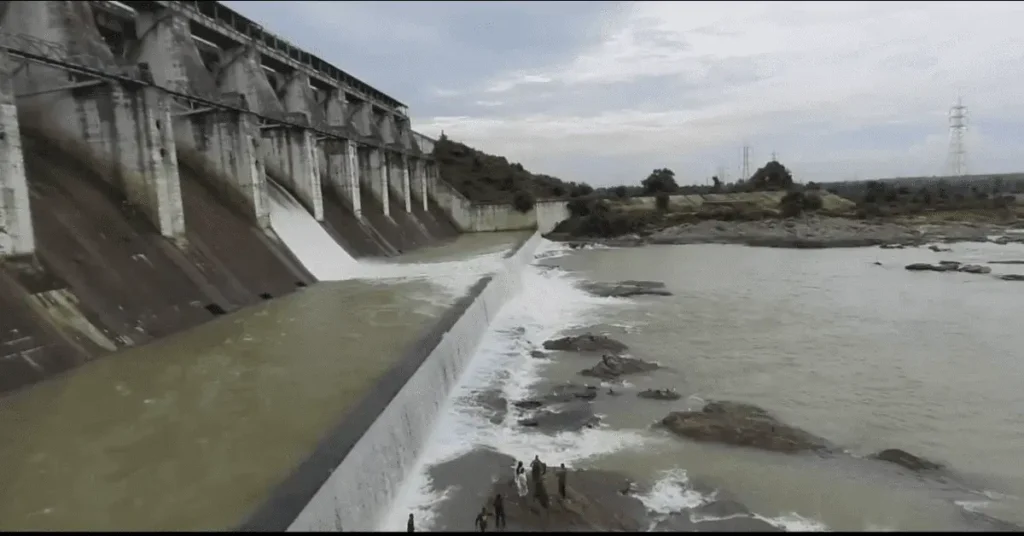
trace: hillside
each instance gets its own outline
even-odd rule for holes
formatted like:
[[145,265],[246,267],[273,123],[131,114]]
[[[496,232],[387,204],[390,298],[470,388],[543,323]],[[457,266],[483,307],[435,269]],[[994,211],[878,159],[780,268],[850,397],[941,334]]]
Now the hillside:
[[473,202],[494,202],[511,203],[516,192],[523,191],[532,194],[534,199],[541,199],[565,197],[572,195],[586,195],[593,190],[588,185],[569,182],[547,175],[530,173],[520,163],[511,163],[504,157],[491,155],[450,139],[443,135],[435,144],[434,155],[437,161],[441,178]]

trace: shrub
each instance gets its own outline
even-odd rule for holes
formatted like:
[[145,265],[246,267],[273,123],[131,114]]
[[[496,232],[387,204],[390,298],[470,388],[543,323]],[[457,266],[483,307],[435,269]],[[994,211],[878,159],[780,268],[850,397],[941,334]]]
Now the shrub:
[[512,203],[514,208],[521,213],[526,213],[534,208],[536,201],[534,196],[527,191],[519,190],[514,193]]
[[655,205],[658,211],[665,212],[668,210],[669,206],[670,198],[669,194],[664,192],[659,192],[655,197]]
[[627,197],[628,193],[627,189],[624,185],[620,185],[613,189],[613,194],[618,198],[623,199]]
[[572,198],[567,204],[567,209],[572,217],[585,217],[591,213],[591,203],[589,200],[578,198]]

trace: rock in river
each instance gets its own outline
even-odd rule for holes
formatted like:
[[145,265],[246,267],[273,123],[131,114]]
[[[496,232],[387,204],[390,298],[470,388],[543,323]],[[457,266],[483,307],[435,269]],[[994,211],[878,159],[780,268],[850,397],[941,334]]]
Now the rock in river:
[[543,345],[545,349],[550,350],[570,351],[579,352],[608,352],[616,354],[626,351],[629,348],[624,344],[620,342],[603,335],[596,335],[590,332],[576,336],[569,336],[545,341]]
[[914,455],[900,449],[886,449],[869,456],[871,458],[896,464],[916,472],[925,471],[932,471],[942,469],[942,465]]
[[583,289],[592,294],[601,297],[627,297],[641,295],[671,296],[672,292],[665,290],[665,284],[660,282],[650,281],[625,280],[615,283],[588,282],[582,284]]
[[709,402],[701,411],[672,412],[661,421],[661,425],[676,434],[693,440],[715,442],[739,446],[753,447],[765,450],[788,453],[811,450],[828,451],[828,446],[824,439],[783,423],[761,408],[749,404],[725,401]]
[[660,400],[667,400],[671,401],[680,399],[682,395],[671,389],[648,389],[638,393],[638,397],[642,398]]
[[542,431],[554,433],[561,432],[573,432],[596,426],[600,422],[600,418],[596,416],[591,405],[585,402],[577,402],[567,405],[557,410],[541,410],[528,417],[521,418],[518,422],[521,426],[537,428]]
[[633,358],[604,355],[601,360],[594,367],[580,371],[580,375],[595,377],[605,380],[613,380],[623,375],[645,372],[657,369],[660,365]]

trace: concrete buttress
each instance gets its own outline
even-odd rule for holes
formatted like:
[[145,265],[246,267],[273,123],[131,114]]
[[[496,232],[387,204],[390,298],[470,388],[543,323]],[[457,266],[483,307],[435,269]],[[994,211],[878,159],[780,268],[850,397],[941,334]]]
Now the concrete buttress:
[[411,172],[411,181],[410,188],[415,194],[417,198],[421,203],[424,211],[429,211],[429,204],[426,180],[424,174],[425,168],[423,159],[415,159],[411,158],[409,165]]
[[169,9],[161,9],[157,11],[139,11],[136,16],[136,33],[139,37],[139,43],[135,53],[136,62],[144,62],[148,63],[156,85],[175,91],[215,100],[219,92],[214,78],[206,69],[192,35],[188,19],[182,15]]
[[386,161],[385,155],[381,149],[371,146],[368,150],[368,180],[371,190],[379,201],[382,203],[384,214],[390,217],[390,203],[388,177]]
[[312,130],[294,126],[277,125],[264,127],[261,134],[266,148],[264,152],[268,173],[282,182],[317,221],[323,221],[324,216],[319,164],[317,152],[316,139]]
[[[70,150],[95,150],[89,159],[103,170],[101,174],[125,195],[129,203],[139,208],[165,237],[183,238],[185,228],[169,99],[158,88],[96,80],[78,82],[67,71],[40,65],[26,65],[13,78],[23,128],[30,125],[62,138],[60,142]],[[67,55],[99,65],[114,66],[116,62],[95,25],[90,5],[86,2],[47,1],[43,2],[15,2],[7,4],[0,30],[34,37],[60,46]]]
[[215,176],[218,180],[217,188],[223,190],[229,199],[235,200],[246,213],[250,215],[260,228],[269,229],[270,223],[269,200],[266,179],[259,156],[255,136],[254,119],[247,114],[230,110],[209,110],[189,115],[194,137],[192,146],[217,172]]
[[[361,205],[358,154],[355,142],[350,139],[343,139],[339,138],[323,142],[325,150],[326,164],[325,170],[328,183],[342,198],[350,202],[354,214],[361,217]],[[334,89],[328,96],[325,102],[325,117],[329,130],[347,134],[348,128],[347,105],[343,91]]]
[[18,121],[13,85],[7,74],[12,67],[4,50],[0,50],[0,257],[7,257],[32,254],[35,250],[35,241],[31,217],[29,196]]
[[279,100],[273,87],[261,66],[259,52],[254,46],[241,46],[227,53],[227,58],[221,67],[218,79],[218,86],[221,91],[239,93],[244,94],[250,110],[262,116],[275,119],[284,119],[287,111]]
[[399,185],[397,189],[402,195],[402,199],[406,212],[412,212],[412,202],[410,178],[406,156],[399,153],[394,153],[394,162],[392,168],[395,172],[396,179]]

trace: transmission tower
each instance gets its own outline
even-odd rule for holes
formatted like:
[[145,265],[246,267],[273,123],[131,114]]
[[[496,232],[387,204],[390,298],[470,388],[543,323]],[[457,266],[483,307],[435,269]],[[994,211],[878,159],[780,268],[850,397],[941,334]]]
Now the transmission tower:
[[958,96],[955,105],[950,108],[949,115],[949,125],[950,133],[949,146],[947,158],[949,169],[949,174],[953,176],[960,177],[967,174],[967,156],[965,142],[965,136],[967,128],[968,112],[967,108],[962,102],[962,97]]
[[741,179],[746,180],[750,178],[750,170],[749,165],[750,149],[749,145],[744,145],[742,149],[742,174]]

